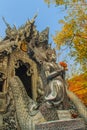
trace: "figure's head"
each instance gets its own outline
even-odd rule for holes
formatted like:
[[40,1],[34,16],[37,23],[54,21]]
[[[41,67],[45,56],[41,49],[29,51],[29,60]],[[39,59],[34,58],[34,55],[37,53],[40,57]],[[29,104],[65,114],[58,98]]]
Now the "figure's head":
[[47,52],[46,56],[47,54],[47,60],[52,62],[52,61],[56,62],[56,53],[54,49],[48,49]]

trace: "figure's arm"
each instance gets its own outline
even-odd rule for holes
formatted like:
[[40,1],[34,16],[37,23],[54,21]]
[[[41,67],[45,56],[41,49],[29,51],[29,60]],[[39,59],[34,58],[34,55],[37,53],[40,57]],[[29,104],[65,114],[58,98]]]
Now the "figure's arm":
[[65,71],[61,69],[56,71],[55,71],[51,73],[47,76],[47,81],[51,80],[56,77],[60,75],[63,75],[61,74]]
[[45,65],[44,63],[45,69],[44,68],[45,72],[45,73],[47,81],[51,80],[56,77],[60,75],[61,75],[62,77],[63,73],[65,73],[63,68],[59,68],[56,70],[52,72],[50,72],[50,66],[47,62]]

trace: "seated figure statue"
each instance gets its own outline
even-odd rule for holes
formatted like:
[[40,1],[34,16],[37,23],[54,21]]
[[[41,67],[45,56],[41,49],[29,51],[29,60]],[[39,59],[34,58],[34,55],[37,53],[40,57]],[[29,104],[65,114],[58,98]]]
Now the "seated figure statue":
[[65,70],[67,66],[68,65],[64,64],[65,65],[64,67],[60,65],[59,66],[56,62],[56,55],[55,50],[48,50],[47,53],[47,59],[48,59],[47,61],[43,63],[43,65],[45,69],[44,68],[45,72],[47,81],[47,85],[45,89],[45,94],[44,98],[46,102],[48,107],[52,107],[53,106],[57,107],[62,103],[64,102],[66,96],[65,83]]

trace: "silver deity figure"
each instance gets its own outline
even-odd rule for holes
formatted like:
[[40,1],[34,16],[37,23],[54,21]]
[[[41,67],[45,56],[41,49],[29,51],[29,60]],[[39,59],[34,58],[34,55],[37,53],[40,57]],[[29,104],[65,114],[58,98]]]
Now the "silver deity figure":
[[[66,92],[65,87],[65,72],[66,66],[62,66],[62,64],[58,65],[60,64],[56,63],[56,53],[54,49],[52,50],[48,50],[47,53],[47,60],[48,58],[47,62],[43,62],[45,63],[43,64],[45,68],[45,72],[47,80],[47,84],[48,83],[45,89],[45,95],[44,99],[45,99],[48,106],[49,107],[55,106],[56,107],[60,105],[65,99]],[[66,65],[65,62],[64,65]]]

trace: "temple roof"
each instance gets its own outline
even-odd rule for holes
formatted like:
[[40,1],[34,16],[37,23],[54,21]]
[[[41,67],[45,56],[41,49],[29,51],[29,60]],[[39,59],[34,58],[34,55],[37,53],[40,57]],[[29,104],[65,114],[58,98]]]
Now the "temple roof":
[[35,20],[36,16],[33,16],[35,17],[31,20],[27,20],[26,23],[17,29],[15,25],[12,27],[6,22],[4,18],[3,19],[3,20],[7,27],[5,33],[6,31],[6,35],[5,37],[0,43],[0,56],[4,55],[8,55],[8,54],[13,52],[16,49],[20,49],[28,53],[30,49],[31,50],[35,50],[36,48],[40,48],[40,51],[42,47],[45,51],[49,46],[48,43],[49,33],[49,29],[48,27],[41,32],[39,32],[36,28],[35,24]]

